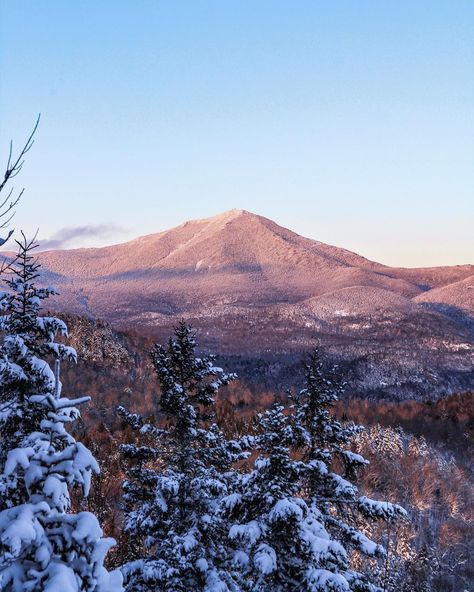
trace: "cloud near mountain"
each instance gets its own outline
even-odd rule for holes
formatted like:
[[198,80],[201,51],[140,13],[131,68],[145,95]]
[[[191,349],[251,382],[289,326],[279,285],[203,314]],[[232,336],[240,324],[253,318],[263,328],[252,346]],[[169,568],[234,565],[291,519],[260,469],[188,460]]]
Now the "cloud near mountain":
[[42,251],[54,249],[63,249],[71,246],[71,243],[79,239],[89,238],[94,238],[105,239],[110,237],[115,234],[124,232],[123,228],[114,224],[103,224],[99,225],[86,225],[74,227],[68,227],[58,230],[50,239],[40,239],[40,248]]

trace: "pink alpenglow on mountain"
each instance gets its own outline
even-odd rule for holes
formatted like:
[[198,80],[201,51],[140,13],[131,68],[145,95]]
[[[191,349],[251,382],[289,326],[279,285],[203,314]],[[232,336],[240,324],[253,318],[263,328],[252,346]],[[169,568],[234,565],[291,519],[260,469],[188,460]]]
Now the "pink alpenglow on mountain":
[[108,321],[117,328],[138,330],[159,338],[165,338],[180,318],[190,321],[199,332],[201,345],[230,355],[275,356],[299,355],[318,342],[331,354],[351,364],[355,386],[360,372],[364,371],[364,389],[378,389],[382,382],[402,393],[405,382],[432,396],[442,388],[458,389],[474,383],[472,364],[474,353],[474,265],[412,269],[389,267],[369,260],[350,251],[303,237],[265,218],[243,210],[231,210],[215,217],[187,222],[167,231],[138,238],[126,243],[106,247],[41,252],[39,256],[44,272],[61,293],[55,302],[59,309]]

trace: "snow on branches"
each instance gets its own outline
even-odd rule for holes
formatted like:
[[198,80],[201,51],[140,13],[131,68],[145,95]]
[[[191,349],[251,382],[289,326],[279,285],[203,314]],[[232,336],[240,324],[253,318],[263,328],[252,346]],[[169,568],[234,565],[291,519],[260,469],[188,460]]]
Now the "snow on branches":
[[215,366],[213,357],[200,357],[195,354],[196,342],[193,330],[182,321],[176,328],[166,347],[157,344],[151,354],[160,387],[159,408],[165,420],[163,426],[157,426],[120,408],[119,413],[138,435],[139,443],[122,446],[122,452],[129,464],[128,477],[124,484],[125,528],[134,547],[144,549],[143,556],[129,562],[122,568],[129,592],[202,590],[208,592],[229,592],[237,590],[228,549],[227,527],[220,512],[220,500],[231,491],[236,477],[231,466],[246,455],[241,442],[226,440],[214,422],[214,397],[221,387],[227,385],[234,377]]
[[324,373],[319,353],[316,349],[306,365],[306,385],[294,399],[294,405],[289,409],[279,402],[259,417],[260,435],[256,437],[257,456],[251,473],[241,475],[235,492],[223,500],[228,520],[233,523],[228,534],[234,546],[235,560],[240,566],[240,588],[250,592],[306,590],[310,592],[369,592],[377,589],[364,575],[351,569],[351,553],[355,551],[370,557],[384,557],[385,550],[359,530],[356,516],[358,511],[365,519],[390,521],[407,515],[401,507],[387,502],[377,502],[360,495],[354,481],[358,471],[368,463],[365,459],[347,448],[359,428],[343,425],[332,416],[331,407],[340,391],[334,373]]
[[121,588],[121,574],[108,572],[103,564],[106,553],[115,541],[102,538],[102,531],[95,516],[89,512],[70,513],[70,490],[78,488],[87,497],[92,473],[98,473],[99,468],[92,454],[67,431],[67,426],[80,416],[78,407],[88,401],[88,396],[72,399],[61,396],[61,386],[49,364],[49,360],[76,360],[75,350],[55,340],[58,335],[67,336],[67,328],[60,319],[40,316],[42,302],[54,293],[52,288],[38,288],[35,283],[39,275],[39,266],[31,253],[36,244],[23,238],[18,244],[19,252],[6,283],[8,290],[0,296],[2,341],[0,351],[0,589],[15,592],[119,592]]
[[180,323],[166,347],[156,345],[151,355],[161,391],[159,401],[160,423],[150,422],[121,408],[118,412],[137,435],[136,441],[121,447],[128,466],[124,485],[125,527],[135,554],[122,568],[128,592],[200,590],[204,592],[287,592],[298,590],[313,592],[374,592],[379,588],[351,566],[354,553],[373,558],[384,558],[385,549],[366,535],[362,526],[364,521],[391,521],[406,515],[398,505],[372,500],[360,494],[356,482],[358,472],[368,464],[363,457],[350,449],[351,441],[361,428],[340,423],[330,411],[340,392],[334,373],[324,371],[318,350],[313,353],[306,366],[306,384],[289,407],[277,402],[258,418],[255,435],[236,441],[226,440],[214,422],[214,395],[233,378],[214,366],[214,359],[195,356],[195,335],[185,323]]

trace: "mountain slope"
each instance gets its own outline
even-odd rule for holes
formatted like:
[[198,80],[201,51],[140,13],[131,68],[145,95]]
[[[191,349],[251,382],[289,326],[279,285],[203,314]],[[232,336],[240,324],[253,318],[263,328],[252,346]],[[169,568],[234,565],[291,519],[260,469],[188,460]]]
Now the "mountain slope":
[[367,374],[373,374],[373,378],[359,381],[365,389],[375,389],[380,381],[395,387],[415,380],[416,391],[431,392],[461,388],[474,382],[472,371],[474,340],[471,318],[474,314],[471,289],[474,265],[418,269],[391,268],[369,260],[347,250],[302,237],[263,217],[241,210],[233,210],[212,218],[190,221],[168,231],[142,237],[123,244],[102,248],[42,252],[39,256],[47,279],[59,288],[61,294],[56,306],[66,311],[108,320],[119,328],[132,328],[163,339],[180,317],[188,318],[201,332],[203,345],[231,355],[272,356],[299,355],[319,340],[333,355],[351,363],[361,360]]
[[470,313],[474,312],[474,274],[462,280],[443,286],[435,288],[417,296],[414,300],[419,303],[435,304],[449,306]]
[[187,290],[186,301],[195,299],[200,305],[202,296],[214,298],[236,293],[242,301],[257,302],[297,301],[354,285],[378,287],[409,297],[418,295],[428,288],[442,286],[462,279],[474,272],[474,266],[425,270],[407,270],[390,268],[368,260],[352,252],[302,237],[263,217],[241,210],[234,210],[209,219],[191,221],[165,232],[142,237],[126,243],[104,248],[43,252],[40,256],[43,266],[57,277],[58,282],[68,287],[83,288],[87,280],[94,280],[95,291],[99,293],[104,283],[121,293],[127,286],[134,286],[133,292],[141,288],[146,293],[160,294],[175,293],[179,302],[178,294],[184,283]]

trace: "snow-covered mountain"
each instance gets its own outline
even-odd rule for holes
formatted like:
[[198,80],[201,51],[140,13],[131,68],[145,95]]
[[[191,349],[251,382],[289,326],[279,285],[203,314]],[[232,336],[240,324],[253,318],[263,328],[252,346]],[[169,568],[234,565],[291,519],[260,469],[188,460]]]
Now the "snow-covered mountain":
[[318,340],[336,356],[363,366],[366,376],[363,380],[370,391],[382,382],[400,390],[407,381],[421,391],[455,390],[474,384],[473,368],[474,354],[474,265],[414,269],[394,268],[370,261],[350,251],[302,237],[265,218],[243,210],[231,210],[215,217],[187,222],[173,229],[109,247],[41,252],[39,257],[48,280],[60,289],[57,308],[78,314],[104,318],[118,328],[130,328],[163,338],[180,317],[190,320],[200,332],[203,344],[228,354],[280,356],[304,351]]

